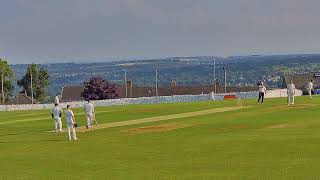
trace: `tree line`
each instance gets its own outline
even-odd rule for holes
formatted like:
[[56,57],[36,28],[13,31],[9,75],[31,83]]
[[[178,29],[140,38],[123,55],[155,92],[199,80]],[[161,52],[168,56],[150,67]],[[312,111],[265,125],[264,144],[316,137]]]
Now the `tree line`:
[[[17,81],[18,86],[21,88],[23,92],[26,92],[27,96],[32,97],[33,95],[33,98],[40,102],[44,100],[47,94],[47,89],[49,81],[49,75],[48,70],[42,67],[39,67],[35,64],[31,64],[27,66],[27,68],[25,74],[21,79]],[[7,103],[8,103],[13,96],[14,86],[14,73],[10,67],[10,66],[6,60],[0,58],[0,69],[1,87],[0,89],[1,93],[1,97],[0,97],[2,104]]]
[[[43,102],[47,95],[47,89],[49,82],[49,75],[48,70],[43,67],[40,67],[35,64],[28,64],[27,68],[24,76],[16,82],[19,87],[28,95],[26,96],[32,97],[38,101]],[[101,77],[94,76],[87,81],[84,81],[85,90],[81,94],[84,99],[88,100],[92,100],[111,99],[120,98],[116,90],[115,84],[109,82]],[[0,58],[0,66],[1,88],[0,87],[1,94],[0,99],[3,104],[8,103],[13,96],[14,87],[14,73],[6,60]]]

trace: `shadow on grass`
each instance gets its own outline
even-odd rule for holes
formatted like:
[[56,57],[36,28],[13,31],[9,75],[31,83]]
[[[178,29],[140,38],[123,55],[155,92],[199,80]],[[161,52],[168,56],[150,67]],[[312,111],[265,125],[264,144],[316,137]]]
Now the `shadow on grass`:
[[0,144],[9,144],[13,143],[11,144],[18,143],[33,143],[48,142],[60,142],[65,141],[67,140],[58,139],[60,140],[56,140],[50,139],[52,140],[48,139],[50,140],[46,139],[48,140],[20,140],[14,141],[16,140],[10,141],[0,141]]
[[11,136],[27,135],[34,134],[47,134],[49,133],[42,131],[44,130],[41,130],[37,131],[21,131],[13,133],[0,134],[0,137]]

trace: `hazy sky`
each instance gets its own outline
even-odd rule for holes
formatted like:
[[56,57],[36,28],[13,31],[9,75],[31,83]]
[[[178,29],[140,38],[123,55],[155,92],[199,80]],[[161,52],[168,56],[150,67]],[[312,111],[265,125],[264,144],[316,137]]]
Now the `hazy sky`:
[[82,58],[129,57],[151,57],[213,55],[221,56],[255,54],[315,53],[320,53],[320,9],[320,0],[0,0],[0,57],[4,57],[12,63],[45,62],[52,60]]

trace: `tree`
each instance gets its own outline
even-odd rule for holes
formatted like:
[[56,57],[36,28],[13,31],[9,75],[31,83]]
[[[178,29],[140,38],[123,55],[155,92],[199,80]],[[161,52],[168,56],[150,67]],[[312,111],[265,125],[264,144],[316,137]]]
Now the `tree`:
[[[43,101],[46,96],[47,89],[49,76],[48,72],[45,68],[41,67],[42,68],[38,69],[36,64],[32,64],[28,65],[26,73],[24,77],[20,80],[18,80],[17,84],[25,90],[28,96],[32,96],[32,91],[30,90],[33,89],[33,97],[39,101]],[[32,77],[32,89],[31,87],[31,76]]]
[[[10,96],[12,96],[12,92],[14,88],[13,83],[13,73],[7,61],[3,59],[0,58],[0,86],[1,96],[0,94],[1,103],[6,102],[8,101]],[[2,81],[3,83],[3,89],[2,86]]]
[[36,92],[35,90],[38,100],[44,101],[43,100],[45,99],[47,91],[48,82],[49,76],[48,72],[45,68],[41,67],[38,72],[38,83],[36,87]]
[[85,89],[84,90],[81,95],[84,99],[89,100],[95,100],[114,99],[119,98],[119,95],[117,94],[115,84],[111,83],[110,83],[101,77],[97,76],[93,76],[90,80],[84,82]]

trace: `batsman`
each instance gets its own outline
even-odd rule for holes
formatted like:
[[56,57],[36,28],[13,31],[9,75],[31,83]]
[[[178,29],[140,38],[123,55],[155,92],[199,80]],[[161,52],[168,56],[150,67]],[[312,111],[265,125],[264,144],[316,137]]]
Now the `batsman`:
[[295,84],[294,86],[292,79],[289,84],[287,86],[288,104],[289,105],[294,105],[295,95],[295,90],[296,92]]
[[94,120],[96,122],[96,126],[97,125],[94,108],[94,106],[89,99],[88,101],[87,99],[87,103],[84,105],[84,109],[86,117],[86,128],[89,129],[91,125],[91,124]]

